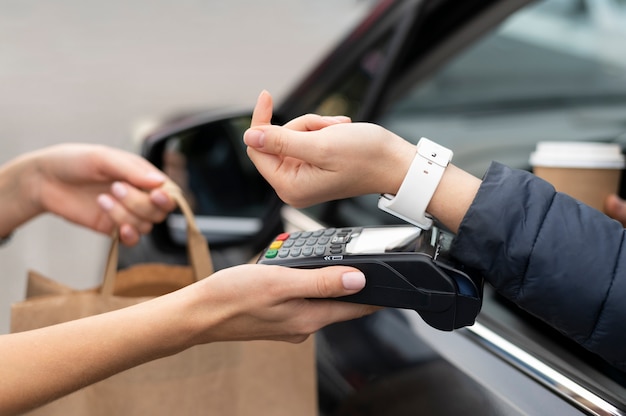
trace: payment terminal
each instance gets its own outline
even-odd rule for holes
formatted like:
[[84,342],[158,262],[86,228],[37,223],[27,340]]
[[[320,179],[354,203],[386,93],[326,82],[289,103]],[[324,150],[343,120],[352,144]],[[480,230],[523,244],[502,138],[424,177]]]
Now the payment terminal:
[[366,286],[356,294],[333,299],[351,302],[415,310],[430,325],[437,329],[449,331],[473,324],[482,306],[483,279],[479,274],[456,263],[448,254],[453,234],[436,227],[426,230],[410,225],[382,226],[320,229],[315,231],[284,233],[279,235],[261,255],[257,263],[280,265],[297,268],[316,268],[334,265],[354,266],[365,274]]

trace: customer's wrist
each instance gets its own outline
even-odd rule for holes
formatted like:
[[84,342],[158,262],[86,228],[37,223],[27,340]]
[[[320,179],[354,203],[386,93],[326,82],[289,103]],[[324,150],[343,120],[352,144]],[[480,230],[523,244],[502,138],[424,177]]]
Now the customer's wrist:
[[481,183],[480,179],[457,167],[451,163],[446,169],[438,187],[431,200],[427,210],[435,216],[439,222],[443,224],[454,233],[458,231],[460,224],[472,203],[477,193]]
[[376,192],[380,194],[387,194],[396,195],[398,192],[408,172],[416,155],[417,150],[415,145],[405,140],[398,137],[399,142],[389,147],[390,154],[385,159],[385,165],[377,164],[379,171],[378,176],[381,185],[377,188]]

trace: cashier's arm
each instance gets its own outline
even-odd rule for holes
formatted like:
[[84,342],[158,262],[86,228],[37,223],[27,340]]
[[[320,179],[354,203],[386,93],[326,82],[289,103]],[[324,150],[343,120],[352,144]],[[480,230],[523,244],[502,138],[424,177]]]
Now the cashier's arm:
[[115,374],[149,361],[177,353],[195,345],[221,341],[264,339],[301,343],[312,333],[331,323],[360,317],[373,312],[379,308],[323,299],[357,293],[365,284],[365,278],[361,272],[349,267],[330,267],[312,270],[302,270],[266,265],[241,265],[216,272],[211,276],[175,292],[120,310],[35,330],[0,336],[0,415],[19,414]]

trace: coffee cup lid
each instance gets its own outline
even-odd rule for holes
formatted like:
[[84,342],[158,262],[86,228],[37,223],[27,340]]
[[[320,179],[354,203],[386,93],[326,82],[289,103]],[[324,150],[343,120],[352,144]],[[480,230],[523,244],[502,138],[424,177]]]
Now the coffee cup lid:
[[625,168],[625,158],[618,144],[610,143],[584,142],[539,142],[536,147],[535,151],[531,153],[529,162],[532,166],[555,167],[620,169]]

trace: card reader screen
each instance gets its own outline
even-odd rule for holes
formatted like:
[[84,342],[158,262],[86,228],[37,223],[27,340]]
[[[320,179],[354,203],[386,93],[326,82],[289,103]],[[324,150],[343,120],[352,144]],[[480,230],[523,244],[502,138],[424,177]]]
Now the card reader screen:
[[406,251],[415,251],[418,245],[417,241],[420,237],[422,233],[422,229],[412,226],[402,226],[400,227],[381,227],[365,228],[361,229],[360,233],[352,236],[346,247],[346,253],[351,254],[379,254],[391,252]]

